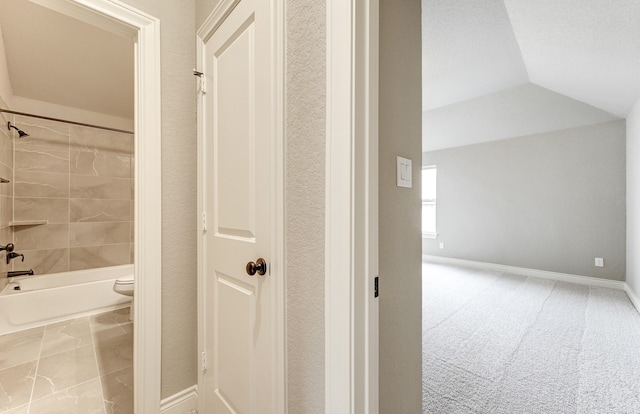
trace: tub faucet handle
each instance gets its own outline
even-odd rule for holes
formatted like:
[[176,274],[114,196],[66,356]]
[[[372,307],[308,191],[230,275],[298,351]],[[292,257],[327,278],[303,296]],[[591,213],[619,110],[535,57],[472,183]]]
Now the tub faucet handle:
[[0,251],[6,250],[8,252],[12,252],[14,249],[14,244],[12,243],[8,243],[8,244],[4,246],[0,245]]
[[12,251],[13,252],[9,252],[6,257],[7,264],[9,264],[12,259],[19,257],[21,257],[23,263],[24,261],[24,254],[20,254]]

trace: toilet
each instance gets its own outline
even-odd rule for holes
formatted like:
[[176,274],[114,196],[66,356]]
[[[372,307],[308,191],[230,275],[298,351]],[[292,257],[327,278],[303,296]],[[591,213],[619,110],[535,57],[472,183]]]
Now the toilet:
[[123,276],[115,280],[113,290],[118,293],[124,295],[132,297],[130,312],[129,317],[130,322],[134,320],[134,275],[130,273],[130,275]]

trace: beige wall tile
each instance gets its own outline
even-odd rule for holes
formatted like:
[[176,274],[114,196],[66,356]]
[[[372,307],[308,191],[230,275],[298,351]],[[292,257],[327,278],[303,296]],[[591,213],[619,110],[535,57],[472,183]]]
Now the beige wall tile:
[[36,275],[64,272],[69,270],[69,249],[64,248],[62,249],[30,250],[24,250],[19,252],[25,255],[25,261],[23,262],[14,259],[11,263],[13,270],[27,270],[32,269]]
[[54,198],[32,198],[16,197],[14,200],[14,209],[13,216],[15,221],[36,220],[47,220],[51,223],[67,223],[69,220],[69,199],[65,198],[60,199]]
[[13,184],[14,186],[13,169],[9,166],[5,164],[0,163],[0,177],[1,177],[10,181],[10,183],[4,183],[0,184],[0,195],[9,196],[13,196]]
[[14,168],[18,170],[69,173],[69,151],[56,150],[44,148],[23,148],[23,146],[16,146],[14,153]]
[[0,196],[0,222],[2,226],[7,226],[9,222],[13,220],[13,198],[8,196]]
[[70,175],[70,193],[72,198],[110,199],[131,199],[131,180],[126,178],[97,177],[93,176]]
[[70,247],[91,246],[121,243],[130,243],[130,222],[123,222],[101,223],[88,222],[86,223],[71,223],[69,230],[69,239]]
[[117,244],[98,246],[78,247],[70,249],[70,261],[69,270],[79,270],[83,269],[105,267],[130,263],[130,243]]
[[[10,167],[14,166],[13,165],[13,138],[11,138],[3,132],[0,136],[0,163],[4,164]],[[1,124],[6,127],[6,123]]]
[[[56,273],[70,270],[130,263],[132,259],[132,228],[133,168],[133,135],[22,117],[15,117],[15,124],[31,136],[19,139],[5,133],[0,134],[0,176],[7,175],[13,182],[4,187],[0,184],[0,244],[14,241],[17,252],[25,254],[25,262],[14,259],[8,267],[4,262],[5,254],[0,252],[0,274],[4,275],[7,269],[16,270],[32,269],[38,274]],[[10,221],[48,220],[49,224],[42,226],[3,228]],[[7,282],[4,277],[0,282],[0,287]],[[17,169],[13,170],[14,158]],[[69,245],[74,247],[72,254]]]
[[14,243],[16,247],[16,251],[63,248],[68,247],[69,224],[45,224],[47,225],[21,226],[14,228]]
[[132,158],[128,155],[124,155],[91,151],[79,151],[75,150],[71,152],[70,172],[73,174],[109,177],[131,178],[131,170],[130,163]]
[[72,150],[79,150],[105,152],[117,154],[129,155],[133,153],[133,135],[79,126],[71,126],[70,141]]
[[60,173],[36,172],[26,171],[14,171],[15,181],[14,188],[15,196],[22,197],[51,197],[60,198],[69,196],[69,178],[68,174]]
[[69,128],[65,124],[53,121],[49,121],[17,116],[15,122],[16,126],[28,133],[29,137],[18,138],[14,138],[14,146],[24,148],[35,148],[59,150],[64,150],[68,151],[69,145]]
[[[0,290],[6,286],[7,282],[7,273],[8,267],[6,263],[6,251],[2,251],[0,254]],[[0,244],[5,245],[13,242],[13,229],[10,227],[0,227]]]
[[70,222],[103,222],[126,221],[130,221],[130,204],[132,204],[131,200],[110,200],[88,199],[76,199],[72,198],[70,201]]

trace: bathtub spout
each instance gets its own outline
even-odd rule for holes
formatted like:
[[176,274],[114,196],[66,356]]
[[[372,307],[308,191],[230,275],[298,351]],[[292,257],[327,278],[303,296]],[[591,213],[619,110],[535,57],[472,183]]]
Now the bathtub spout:
[[27,270],[21,271],[8,271],[7,276],[10,277],[20,276],[29,275],[34,275],[34,271],[31,269]]

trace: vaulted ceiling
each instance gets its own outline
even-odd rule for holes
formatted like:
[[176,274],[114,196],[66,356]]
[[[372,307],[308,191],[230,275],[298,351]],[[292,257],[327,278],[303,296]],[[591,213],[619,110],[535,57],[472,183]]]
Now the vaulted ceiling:
[[15,96],[129,119],[133,119],[134,93],[134,52],[132,39],[125,38],[35,4],[27,0],[0,0],[0,30],[2,35],[11,85]]
[[429,150],[464,145],[592,124],[625,118],[640,95],[640,0],[423,0],[423,150]]

